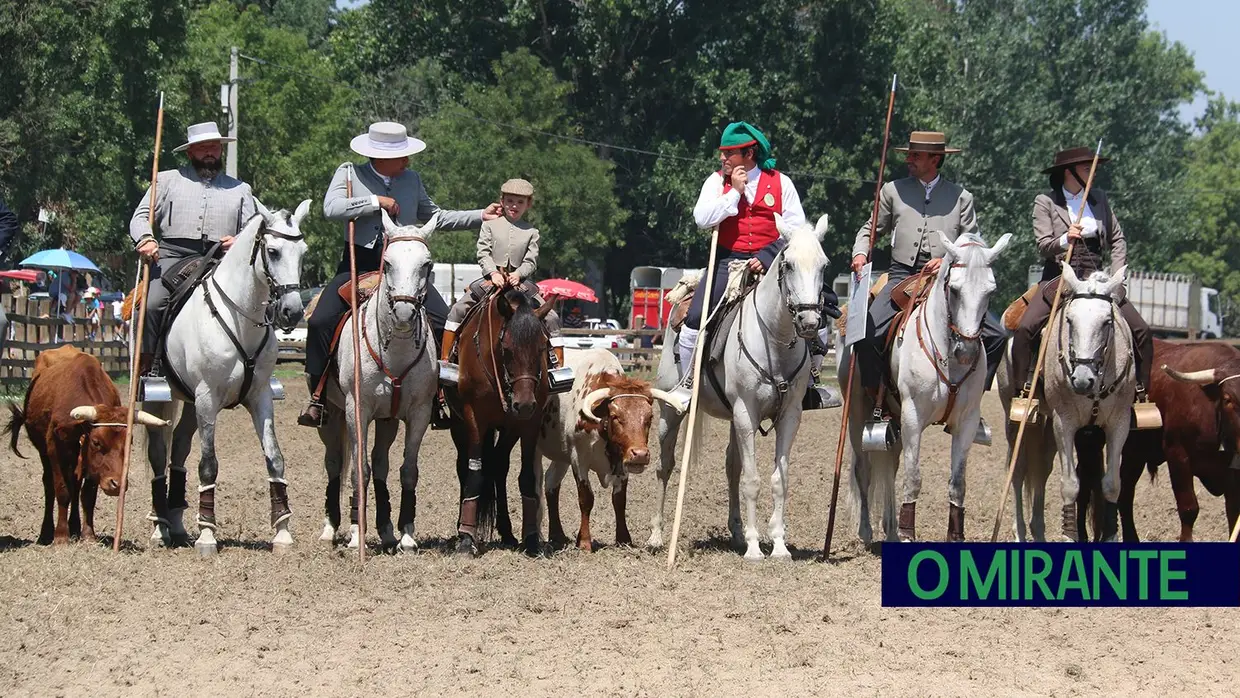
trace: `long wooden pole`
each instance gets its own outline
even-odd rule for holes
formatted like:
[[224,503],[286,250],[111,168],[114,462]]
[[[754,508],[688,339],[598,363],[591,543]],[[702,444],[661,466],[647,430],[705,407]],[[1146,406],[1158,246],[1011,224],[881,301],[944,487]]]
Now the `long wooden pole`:
[[[1014,475],[1014,468],[1019,455],[1024,433],[1032,407],[1033,396],[1036,390],[1049,343],[1045,335],[1040,344],[1029,392],[1025,399],[1025,407],[1018,428],[1016,438],[1013,445],[1006,479],[992,532],[991,543],[997,542],[1001,522]],[[1083,219],[1086,204],[1093,182],[1102,143],[1100,138],[1093,158],[1082,196],[1082,204],[1074,225],[1079,225]],[[1057,285],[1046,327],[1052,326],[1058,313],[1064,282],[1061,274]],[[1064,262],[1070,262],[1076,241],[1070,239]],[[1062,467],[1066,468],[1071,465],[1066,463]]]
[[1235,543],[1240,537],[1240,518],[1238,518],[1236,523],[1232,530],[1230,537],[1230,542]]
[[[367,488],[364,482],[362,460],[364,450],[362,441],[366,431],[361,422],[360,401],[360,348],[359,319],[357,300],[357,273],[355,239],[355,221],[351,218],[348,222],[348,238],[351,292],[350,297],[351,321],[351,333],[353,356],[353,409],[355,428],[355,441],[356,485],[354,493],[358,512],[359,562],[364,562],[366,546],[366,516]],[[351,165],[346,171],[346,196],[351,198],[353,187],[353,169]]]
[[[678,540],[687,483],[687,475],[696,445],[696,434],[695,430],[698,413],[698,398],[700,385],[704,378],[700,373],[705,350],[700,337],[695,349],[691,375],[692,379],[691,399],[686,438],[686,442],[681,465],[676,508],[668,554],[667,567],[669,571],[674,565],[678,547]],[[703,330],[710,311],[710,303],[715,272],[718,231],[717,226],[712,232],[708,266],[705,271],[704,293],[699,325],[699,332]]]
[[[856,369],[856,351],[850,351],[849,363],[835,463],[828,523],[821,559],[825,561],[829,557],[836,515],[839,486],[841,475],[843,457],[849,419],[853,382]],[[870,223],[869,249],[866,260],[872,259],[873,251],[878,234],[877,221],[886,162],[897,81],[897,76],[893,74],[884,130],[883,142]]]
[[[150,270],[150,262],[145,258],[140,258],[141,272],[132,313],[137,316],[137,323],[134,343],[131,347],[130,379],[125,436],[126,441],[122,461],[121,489],[118,496],[116,524],[113,546],[114,552],[119,552],[122,537],[124,520],[124,511],[133,438],[133,428],[137,398],[139,361],[133,359],[133,352],[141,353]],[[151,180],[148,205],[148,224],[153,228],[156,215],[156,198],[162,137],[163,111],[163,94],[161,90],[157,115],[156,131]]]

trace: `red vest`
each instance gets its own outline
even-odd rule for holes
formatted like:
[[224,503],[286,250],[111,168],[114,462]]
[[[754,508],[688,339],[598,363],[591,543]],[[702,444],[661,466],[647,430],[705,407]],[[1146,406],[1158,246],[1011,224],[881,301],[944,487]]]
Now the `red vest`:
[[[755,202],[748,202],[742,192],[737,215],[727,218],[719,224],[719,243],[727,249],[739,252],[755,252],[776,241],[780,237],[775,222],[775,214],[783,214],[781,177],[777,171],[760,171]],[[723,190],[725,194],[732,189],[731,183],[725,178]]]

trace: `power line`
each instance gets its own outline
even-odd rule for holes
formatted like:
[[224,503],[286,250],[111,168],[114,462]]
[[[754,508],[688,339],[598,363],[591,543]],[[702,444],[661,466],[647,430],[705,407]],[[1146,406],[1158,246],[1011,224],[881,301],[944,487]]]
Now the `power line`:
[[[475,121],[491,125],[502,130],[518,131],[557,140],[641,155],[697,164],[703,164],[705,158],[685,156],[620,145],[586,138],[554,133],[506,122],[500,122],[472,114],[464,105],[452,102],[466,112],[462,116]],[[1240,188],[1209,189],[1205,188],[1169,188],[1165,189],[1108,191],[1112,197],[1139,196],[1175,196],[1187,199],[1195,198],[1199,195],[1240,193]],[[348,89],[375,98],[370,92],[343,81],[314,75],[288,66],[240,53],[240,58],[268,67],[274,68],[309,79]],[[786,175],[798,178],[835,181],[848,184],[875,186],[877,180],[831,175],[825,173],[780,170]],[[1047,187],[1026,188],[997,185],[967,185],[969,191],[1022,194],[1038,194],[1047,192]],[[430,106],[424,102],[412,101],[417,106],[430,111]]]

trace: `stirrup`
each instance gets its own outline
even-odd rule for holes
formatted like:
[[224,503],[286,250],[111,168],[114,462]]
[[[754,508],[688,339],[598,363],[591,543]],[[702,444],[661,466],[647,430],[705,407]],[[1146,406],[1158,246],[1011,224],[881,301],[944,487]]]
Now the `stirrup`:
[[1038,424],[1041,419],[1039,399],[1029,397],[1032,393],[1032,387],[1027,382],[1019,395],[1013,398],[1010,404],[1009,421],[1016,423],[1023,421],[1029,424]]
[[432,412],[431,427],[432,430],[442,430],[449,429],[451,425],[451,417],[447,409],[446,402],[441,389],[436,394],[435,401]]
[[899,424],[886,415],[882,407],[876,406],[869,421],[863,426],[862,435],[862,450],[868,452],[887,452],[895,450],[896,445],[899,440]]
[[459,365],[441,359],[438,364],[438,380],[441,385],[457,386],[459,379]]
[[299,425],[314,428],[320,428],[323,422],[325,407],[319,398],[313,396],[311,401],[296,420]]
[[[977,445],[988,446],[992,445],[992,432],[990,428],[982,417],[979,421],[972,443]],[[944,432],[950,435],[952,432],[950,424],[944,426]]]
[[1139,430],[1158,429],[1162,427],[1162,419],[1160,410],[1156,404],[1148,401],[1146,392],[1143,387],[1138,386],[1136,398],[1132,408],[1133,422],[1133,427]]

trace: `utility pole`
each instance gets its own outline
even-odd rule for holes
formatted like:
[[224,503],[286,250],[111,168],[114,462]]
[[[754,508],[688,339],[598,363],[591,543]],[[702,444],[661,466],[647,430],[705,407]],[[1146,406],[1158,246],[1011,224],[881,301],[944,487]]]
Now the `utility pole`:
[[231,47],[228,108],[228,136],[234,140],[227,144],[226,173],[229,177],[238,178],[238,165],[237,144],[236,139],[238,135],[238,96],[239,82],[238,47]]

